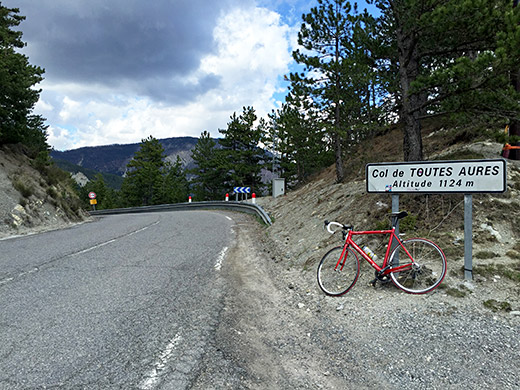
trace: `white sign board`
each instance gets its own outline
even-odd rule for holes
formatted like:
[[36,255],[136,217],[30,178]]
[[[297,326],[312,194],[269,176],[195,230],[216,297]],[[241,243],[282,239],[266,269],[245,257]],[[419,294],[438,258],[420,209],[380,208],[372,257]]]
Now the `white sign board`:
[[369,193],[482,193],[504,192],[506,188],[506,161],[502,159],[489,159],[485,160],[437,161],[415,162],[366,164],[366,188]]

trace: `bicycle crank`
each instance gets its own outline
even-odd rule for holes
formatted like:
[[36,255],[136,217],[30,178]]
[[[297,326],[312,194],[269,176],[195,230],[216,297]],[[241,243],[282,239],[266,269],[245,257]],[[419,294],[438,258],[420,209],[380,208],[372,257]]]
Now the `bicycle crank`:
[[385,284],[391,281],[391,279],[389,275],[388,274],[384,275],[383,274],[384,270],[380,271],[375,271],[375,278],[371,283],[374,288],[376,284],[378,280],[379,281],[383,284]]

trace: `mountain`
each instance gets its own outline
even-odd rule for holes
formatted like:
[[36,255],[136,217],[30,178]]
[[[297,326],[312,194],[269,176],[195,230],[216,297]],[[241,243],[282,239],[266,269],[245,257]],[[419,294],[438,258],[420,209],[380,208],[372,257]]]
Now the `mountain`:
[[[126,170],[126,166],[140,147],[140,143],[135,143],[131,144],[118,144],[102,146],[86,147],[65,151],[61,151],[51,150],[51,156],[57,163],[61,167],[73,173],[80,171],[76,166],[89,170],[121,176],[123,176]],[[159,140],[163,147],[168,161],[175,161],[178,155],[182,159],[186,167],[191,168],[193,165],[193,160],[190,153],[197,143],[199,138],[191,137],[174,137]],[[89,174],[83,172],[88,178]]]
[[124,179],[122,176],[115,174],[103,172],[77,165],[65,160],[53,159],[56,165],[63,170],[71,173],[72,177],[80,187],[84,186],[90,181],[95,179],[96,175],[100,173],[103,177],[104,181],[108,187],[118,190],[121,188]]

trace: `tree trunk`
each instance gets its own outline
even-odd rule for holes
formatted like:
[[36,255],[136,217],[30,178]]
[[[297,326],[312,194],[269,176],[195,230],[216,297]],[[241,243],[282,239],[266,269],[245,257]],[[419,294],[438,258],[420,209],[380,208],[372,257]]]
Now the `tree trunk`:
[[411,83],[417,78],[419,71],[419,67],[417,46],[415,36],[410,32],[405,31],[403,25],[397,27],[397,41],[399,57],[399,72],[402,95],[402,115],[404,130],[403,148],[405,161],[422,161],[423,157],[420,113],[421,99],[419,94],[410,94]]
[[342,157],[342,152],[341,137],[339,131],[340,113],[340,109],[339,104],[336,104],[335,111],[335,128],[333,136],[334,147],[335,157],[336,179],[338,183],[343,182],[344,178],[343,162]]
[[334,142],[335,159],[336,177],[337,182],[339,183],[343,182],[344,178],[344,174],[342,157],[341,138],[340,136],[336,131],[333,136],[334,138],[333,142]]
[[[340,131],[339,133],[340,125],[340,89],[341,77],[338,69],[336,69],[335,80],[335,109],[334,128],[335,126],[333,137],[335,155],[336,173],[336,179],[338,183],[342,183],[344,179],[344,174],[342,156],[342,149]],[[339,35],[336,35],[335,40],[335,62],[337,66],[339,66],[340,60],[340,40]],[[335,7],[339,7],[338,2]],[[336,30],[336,34],[338,34],[338,30]],[[337,8],[336,12],[339,12]]]

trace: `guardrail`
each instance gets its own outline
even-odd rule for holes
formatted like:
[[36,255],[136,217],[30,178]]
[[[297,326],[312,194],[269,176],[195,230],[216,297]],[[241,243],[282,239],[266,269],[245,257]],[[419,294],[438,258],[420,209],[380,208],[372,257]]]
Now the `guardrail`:
[[265,224],[270,225],[272,224],[270,217],[259,205],[233,201],[204,201],[202,202],[198,202],[171,204],[148,206],[124,208],[89,211],[90,215],[109,215],[118,214],[141,213],[148,212],[171,211],[183,211],[196,209],[203,210],[214,210],[216,209],[242,212],[258,216]]

